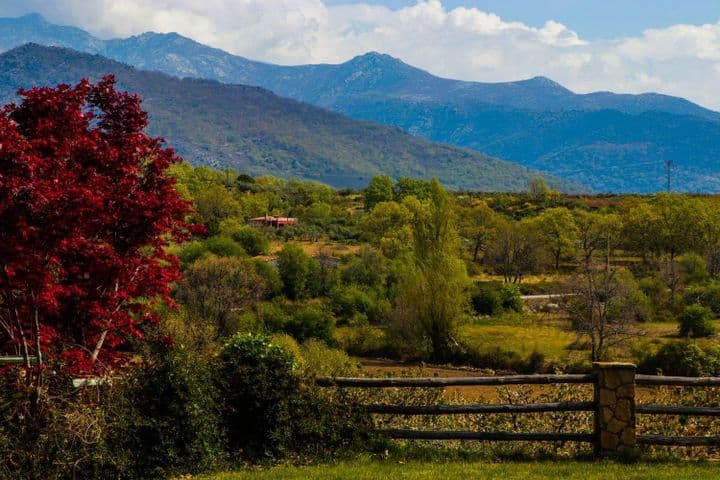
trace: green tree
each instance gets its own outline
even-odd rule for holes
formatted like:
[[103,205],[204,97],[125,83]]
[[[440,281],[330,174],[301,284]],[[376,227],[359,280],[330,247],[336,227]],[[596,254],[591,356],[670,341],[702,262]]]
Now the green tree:
[[589,269],[595,254],[601,252],[605,265],[609,267],[610,261],[622,238],[622,221],[619,215],[590,212],[583,210],[575,210],[573,214],[576,227],[576,242],[582,265],[585,269]]
[[252,260],[248,258],[223,257],[210,256],[197,261],[188,268],[177,288],[175,296],[185,308],[191,322],[214,325],[216,338],[232,333],[234,321],[244,313],[253,312],[257,303],[267,293],[267,286],[264,277],[259,274]]
[[479,201],[475,204],[467,208],[460,209],[458,223],[459,231],[463,238],[467,239],[470,249],[473,262],[478,261],[479,255],[487,249],[488,245],[492,238],[497,221],[497,216],[493,210],[489,207],[485,201]]
[[568,288],[570,295],[565,298],[566,307],[577,332],[588,337],[591,345],[591,361],[598,361],[607,359],[610,349],[623,344],[638,333],[635,323],[641,305],[639,301],[638,288],[632,276],[616,269],[598,268],[590,268],[581,272],[572,279]]
[[287,243],[278,254],[278,268],[283,285],[283,291],[287,297],[294,300],[303,298],[309,294],[310,274],[317,269],[313,264],[314,260],[297,245],[292,243]]
[[458,344],[455,338],[458,324],[465,315],[468,302],[467,286],[469,282],[464,264],[457,256],[459,241],[455,226],[454,212],[448,194],[437,181],[433,180],[430,184],[429,200],[425,202],[416,201],[411,206],[412,215],[413,251],[412,258],[401,277],[394,313],[395,331],[411,342],[427,350],[431,359],[438,361],[446,361],[452,358]]
[[431,195],[432,189],[431,182],[423,179],[415,178],[401,177],[396,181],[395,189],[396,199],[399,201],[411,196],[416,198],[419,200],[427,200]]
[[536,175],[529,180],[528,185],[528,193],[537,200],[543,201],[550,195],[551,191],[544,177]]
[[559,270],[561,260],[567,258],[573,253],[575,246],[575,240],[577,236],[577,229],[571,212],[567,208],[561,207],[546,210],[535,219],[536,226],[539,238],[552,256],[555,271]]
[[713,334],[715,330],[711,322],[714,313],[709,309],[699,304],[694,304],[686,307],[678,317],[679,326],[678,331],[679,335],[683,337],[707,337]]
[[197,219],[205,225],[210,235],[215,235],[219,233],[220,229],[220,223],[225,219],[229,217],[237,216],[241,213],[240,205],[227,188],[223,186],[215,184],[211,184],[193,193],[195,209],[199,218]]
[[677,265],[677,257],[686,252],[702,250],[707,230],[707,212],[702,203],[685,195],[671,194],[659,194],[651,204],[655,214],[651,227],[660,251],[664,253],[666,258],[666,278],[671,291],[671,301],[674,301],[680,278]]
[[364,193],[364,206],[366,211],[371,211],[379,202],[388,202],[394,200],[394,187],[392,179],[386,175],[380,175],[372,178]]
[[504,276],[505,283],[521,283],[524,276],[536,270],[539,245],[540,245],[536,231],[535,225],[532,221],[526,219],[518,222],[500,218],[497,222],[493,239],[489,244],[485,257],[485,262],[492,267],[495,272]]

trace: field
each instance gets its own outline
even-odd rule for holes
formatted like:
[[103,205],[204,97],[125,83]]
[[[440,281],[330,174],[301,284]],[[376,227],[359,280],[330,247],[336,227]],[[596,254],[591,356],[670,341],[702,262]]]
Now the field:
[[439,478],[457,478],[519,480],[531,479],[536,480],[574,479],[591,480],[638,479],[669,480],[709,480],[720,476],[717,465],[710,463],[678,463],[660,464],[654,463],[624,464],[609,462],[535,462],[531,463],[515,462],[509,463],[459,462],[437,463],[411,462],[406,463],[363,460],[329,465],[302,467],[283,466],[262,470],[254,470],[232,473],[224,473],[199,477],[203,480],[288,479],[308,480],[315,479],[386,479],[429,480]]

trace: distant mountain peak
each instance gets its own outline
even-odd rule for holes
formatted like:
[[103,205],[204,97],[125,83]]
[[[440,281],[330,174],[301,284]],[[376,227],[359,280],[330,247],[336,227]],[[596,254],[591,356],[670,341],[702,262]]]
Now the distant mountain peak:
[[367,65],[391,67],[396,66],[409,66],[399,59],[388,54],[371,51],[366,53],[356,56],[351,59],[346,63],[350,65]]
[[543,76],[536,76],[529,79],[520,81],[514,83],[522,84],[533,87],[542,89],[548,91],[554,91],[558,93],[569,94],[575,93],[567,88],[551,79],[547,77]]
[[35,12],[33,12],[20,16],[17,20],[28,23],[44,24],[48,23],[44,16]]

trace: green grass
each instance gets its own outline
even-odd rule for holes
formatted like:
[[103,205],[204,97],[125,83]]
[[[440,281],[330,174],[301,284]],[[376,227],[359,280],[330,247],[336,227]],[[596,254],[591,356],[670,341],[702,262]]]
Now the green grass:
[[493,318],[482,319],[473,323],[462,326],[460,330],[461,337],[470,345],[475,346],[481,351],[485,350],[489,347],[498,347],[502,349],[516,352],[522,356],[527,356],[535,351],[542,353],[546,358],[559,360],[566,358],[569,352],[567,348],[576,338],[576,334],[561,327],[561,322],[555,321],[542,321],[533,315],[511,314]]
[[468,479],[533,480],[577,479],[582,480],[644,479],[663,480],[705,480],[720,478],[720,466],[710,463],[650,463],[628,464],[609,462],[579,462],[575,461],[490,463],[482,462],[409,462],[405,463],[363,460],[358,461],[306,467],[282,466],[260,470],[250,470],[196,477],[203,480],[288,479],[308,480],[315,479],[396,479],[421,480],[464,478]]

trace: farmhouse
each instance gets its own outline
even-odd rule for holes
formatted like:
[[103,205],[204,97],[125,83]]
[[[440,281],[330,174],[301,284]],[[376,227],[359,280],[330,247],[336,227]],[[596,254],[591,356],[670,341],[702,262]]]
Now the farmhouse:
[[257,217],[250,219],[250,224],[257,226],[269,226],[278,229],[282,228],[286,226],[293,225],[297,224],[297,218],[289,217],[280,217],[272,216],[264,215],[266,216]]

